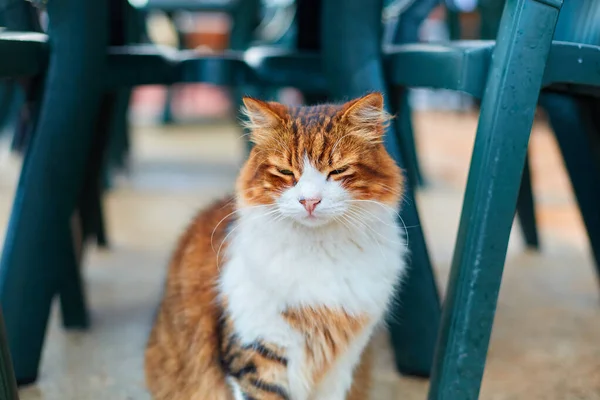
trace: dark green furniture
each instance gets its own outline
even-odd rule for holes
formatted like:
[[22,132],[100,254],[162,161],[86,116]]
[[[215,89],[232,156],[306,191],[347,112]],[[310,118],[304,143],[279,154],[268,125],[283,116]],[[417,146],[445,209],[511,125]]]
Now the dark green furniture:
[[[436,87],[464,91],[482,99],[481,111],[445,303],[429,399],[474,399],[478,397],[513,217],[515,211],[533,118],[541,89],[598,96],[600,84],[600,47],[552,41],[562,0],[507,0],[496,42],[459,42],[442,45],[415,45],[389,49],[388,59],[394,82],[399,85]],[[595,1],[565,1],[565,20],[577,21],[593,8]],[[597,186],[597,174],[584,174],[581,168],[576,168],[576,180]],[[592,193],[588,191],[585,198],[598,205],[598,192]],[[571,142],[570,151],[585,143],[579,139]],[[598,23],[594,18],[584,26],[590,28]]]
[[[591,90],[592,96],[572,96],[563,92],[569,88],[562,85],[553,91],[549,90],[541,94],[539,104],[546,112],[560,149],[588,235],[598,274],[600,279],[600,206],[600,149],[597,144],[600,137],[600,117],[597,112],[600,108],[599,90]],[[600,2],[592,0],[565,1],[558,23],[554,39],[569,42],[600,46]],[[574,54],[576,50],[572,49],[572,65],[592,63],[585,68],[590,77],[599,76],[598,61]],[[553,71],[547,71],[546,76],[548,81],[555,79]],[[560,55],[551,55],[558,63]]]
[[[598,150],[594,145],[594,136],[598,136],[598,117],[594,115],[594,109],[600,102],[597,98],[576,97],[562,93],[554,93],[546,91],[540,95],[539,104],[546,112],[563,157],[586,228],[596,263],[600,274],[600,211],[597,206],[600,201],[600,167],[597,157]],[[600,46],[600,2],[587,0],[566,2],[562,9],[554,37],[555,40]],[[525,235],[529,235],[528,242],[537,241],[537,235],[529,166],[526,161],[517,207]],[[506,0],[484,0],[480,6],[482,21],[482,37],[495,38],[501,15],[501,8]]]
[[[517,215],[526,245],[532,249],[539,249],[540,245],[537,227],[534,200],[531,182],[531,175],[529,161],[527,157],[524,167],[521,186],[517,203]],[[482,40],[494,40],[497,34],[505,2],[505,0],[480,0],[477,5],[477,9],[480,17],[479,38]],[[447,19],[450,35],[450,39],[454,41],[462,39],[460,21],[460,13],[453,8],[453,4],[448,4]]]
[[[36,121],[35,132],[27,146],[25,159],[10,220],[0,268],[0,303],[4,305],[8,337],[18,382],[23,384],[36,380],[50,306],[55,295],[60,294],[64,325],[71,327],[86,327],[88,323],[83,286],[78,262],[83,244],[73,245],[74,232],[72,222],[75,213],[86,216],[84,204],[92,204],[88,197],[98,183],[98,170],[107,147],[110,121],[114,117],[116,91],[142,84],[170,84],[178,82],[209,82],[237,87],[248,85],[264,87],[295,86],[306,92],[328,90],[327,78],[323,76],[321,63],[328,61],[318,56],[279,49],[254,48],[244,52],[229,52],[224,55],[201,55],[192,51],[180,51],[144,45],[129,45],[119,25],[110,25],[105,21],[118,19],[123,10],[122,0],[90,2],[65,0],[48,2],[49,28],[49,46],[42,44],[41,56],[49,56],[39,117]],[[402,372],[420,375],[429,375],[440,311],[437,293],[414,203],[409,192],[403,218],[411,230],[410,244],[414,259],[427,261],[414,265],[400,300],[401,308],[395,308],[392,331],[397,349],[397,363]],[[390,151],[399,159],[398,149],[391,134]],[[345,4],[337,3],[336,7],[344,9]],[[323,37],[332,33],[324,29]]]
[[[327,89],[332,98],[342,99],[376,89],[388,93],[392,85],[445,87],[465,91],[482,98],[482,109],[471,165],[433,371],[430,399],[471,400],[478,396],[511,226],[535,108],[541,87],[551,85],[554,90],[573,90],[587,84],[600,86],[598,48],[551,41],[561,4],[560,0],[508,0],[496,46],[492,42],[437,45],[401,45],[381,52],[382,27],[381,20],[382,0],[322,0],[322,56],[275,49],[258,48],[208,57],[192,52],[159,49],[153,46],[127,46],[108,30],[108,19],[120,6],[119,0],[90,2],[67,0],[48,2],[50,49],[49,58],[40,117],[26,153],[0,267],[0,302],[4,307],[9,342],[18,382],[25,383],[36,379],[50,303],[59,292],[63,300],[63,317],[68,326],[85,322],[85,303],[72,240],[71,218],[81,201],[89,175],[106,145],[107,128],[98,122],[111,112],[113,91],[145,83],[210,82],[227,85],[296,86],[305,91]],[[435,284],[414,198],[409,184],[402,217],[409,230],[413,263],[391,325],[399,369],[406,373],[428,376],[440,312]],[[386,135],[386,146],[401,165],[403,160],[394,130]],[[586,85],[586,93],[595,93]]]
[[[227,14],[232,19],[232,28],[230,34],[229,50],[246,50],[253,39],[253,31],[258,26],[259,20],[260,0],[241,0],[207,1],[181,0],[177,1],[151,0],[146,2],[137,9],[140,11],[147,12],[156,10],[166,12],[168,16],[172,19],[173,13],[180,11],[203,12],[222,12]],[[169,86],[167,92],[162,119],[164,123],[169,123],[173,122],[173,117],[171,109],[171,104],[173,93],[173,88]],[[241,106],[241,94],[237,92],[232,98],[233,98],[237,107]],[[178,31],[180,49],[185,49],[183,44],[184,36]],[[240,88],[234,90],[238,92]]]
[[[397,132],[400,148],[405,165],[408,181],[414,191],[425,184],[424,179],[418,155],[412,120],[412,114],[407,90],[400,87],[388,87],[388,98],[390,111],[399,118],[393,127]],[[440,0],[421,0],[417,1],[384,1],[384,15],[397,4],[403,4],[404,8],[394,19],[384,24],[383,44],[396,44],[419,43],[419,29],[422,23],[436,6],[440,5]]]
[[13,368],[8,346],[8,342],[6,336],[4,321],[1,309],[0,310],[0,399],[5,400],[18,400],[18,393]]
[[[102,79],[106,59],[107,33],[107,14],[102,2],[53,2],[48,2],[50,41],[51,51],[44,86],[42,104],[35,133],[28,144],[5,241],[0,268],[0,303],[3,307],[9,342],[18,383],[26,383],[35,380],[52,298],[61,293],[63,320],[67,326],[84,326],[87,318],[79,274],[76,250],[73,245],[72,218],[80,200],[91,148],[94,129],[102,92]],[[69,21],[69,14],[79,17]],[[29,64],[33,58],[25,59],[25,64]]]

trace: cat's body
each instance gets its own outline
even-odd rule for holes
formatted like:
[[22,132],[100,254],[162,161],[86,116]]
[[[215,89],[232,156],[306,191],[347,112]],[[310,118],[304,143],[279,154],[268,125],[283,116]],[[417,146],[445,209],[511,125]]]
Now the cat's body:
[[[380,96],[375,94],[342,106],[327,106],[321,109],[307,108],[292,111],[281,106],[248,100],[251,115],[257,146],[238,179],[238,198],[217,204],[199,215],[184,236],[170,266],[165,296],[147,348],[146,367],[148,386],[156,399],[272,400],[367,400],[370,373],[368,344],[374,330],[381,321],[403,270],[405,248],[396,219],[395,208],[401,194],[400,173],[379,142],[383,129],[384,116]],[[266,135],[277,123],[281,125],[274,139]]]

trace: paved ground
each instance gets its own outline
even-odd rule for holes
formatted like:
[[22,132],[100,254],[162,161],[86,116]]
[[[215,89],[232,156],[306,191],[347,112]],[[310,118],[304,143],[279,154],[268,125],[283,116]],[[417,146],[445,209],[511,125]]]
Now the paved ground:
[[[177,236],[196,209],[230,190],[243,155],[238,133],[233,126],[196,127],[189,126],[164,129],[136,126],[130,176],[121,178],[105,202],[112,249],[104,252],[91,249],[87,252],[85,272],[94,327],[88,332],[63,332],[55,315],[51,322],[38,384],[21,390],[21,398],[29,400],[147,399],[142,376],[142,353],[152,316],[157,303],[167,258]],[[543,123],[536,126],[532,142],[532,156],[543,249],[539,255],[525,250],[517,228],[512,238],[481,398],[491,400],[533,399],[554,400],[600,400],[600,311],[599,290],[581,221],[573,204],[573,198],[552,138]],[[418,196],[424,227],[436,267],[440,289],[445,286],[458,220],[476,121],[471,114],[419,113],[416,119],[420,151],[429,185]],[[377,338],[379,352],[375,400],[409,400],[426,398],[427,381],[399,377],[393,369],[385,335]],[[19,161],[3,152],[0,156],[0,223],[7,222]]]

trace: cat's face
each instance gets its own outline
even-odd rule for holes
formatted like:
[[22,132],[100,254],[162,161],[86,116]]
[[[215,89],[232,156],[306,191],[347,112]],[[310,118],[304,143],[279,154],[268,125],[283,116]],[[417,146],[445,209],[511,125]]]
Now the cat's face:
[[243,206],[271,206],[279,218],[289,218],[307,226],[320,226],[336,220],[343,221],[363,205],[378,203],[383,206],[396,208],[402,194],[402,174],[383,146],[382,139],[388,118],[383,108],[383,98],[379,93],[374,93],[341,105],[324,105],[309,107],[287,107],[281,104],[244,98],[245,110],[250,122],[251,138],[255,145],[238,179],[238,196]]

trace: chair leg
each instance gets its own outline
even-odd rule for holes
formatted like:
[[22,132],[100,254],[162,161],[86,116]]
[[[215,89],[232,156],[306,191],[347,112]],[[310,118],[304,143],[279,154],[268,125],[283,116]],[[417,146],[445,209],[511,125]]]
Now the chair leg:
[[390,109],[393,115],[397,116],[397,121],[394,125],[400,144],[400,151],[406,166],[408,181],[413,190],[423,186],[423,180],[416,145],[412,123],[412,118],[408,94],[407,90],[399,88],[389,88],[390,97]]
[[593,135],[597,134],[600,126],[594,126],[593,119],[597,115],[590,115],[589,104],[579,103],[574,99],[565,95],[546,93],[540,97],[540,104],[546,109],[564,160],[587,232],[595,259],[598,275],[600,280],[600,206],[600,163],[592,145]]
[[387,322],[394,351],[396,366],[399,372],[408,375],[423,377],[430,376],[441,312],[440,301],[432,266],[423,232],[421,228],[418,211],[412,189],[408,188],[405,197],[407,202],[404,206],[401,214],[403,223],[408,227],[409,251],[410,249],[409,270],[407,278],[393,302]]
[[474,400],[478,398],[508,244],[529,138],[546,63],[560,7],[554,3],[529,0],[513,0],[507,2],[486,86],[472,158],[442,318],[442,322],[429,395],[429,400]]
[[18,395],[16,383],[12,364],[7,341],[2,311],[0,309],[0,399],[7,400],[18,400]]
[[172,106],[175,88],[175,87],[171,85],[166,87],[166,91],[161,118],[161,122],[165,125],[172,124],[174,121]]
[[65,261],[63,267],[65,271],[58,288],[63,326],[65,329],[76,329],[81,330],[86,329],[90,326],[90,321],[85,292],[84,284],[81,272],[81,262],[84,244],[84,238],[80,218],[73,218],[69,227],[69,231],[62,236],[70,236],[72,240],[69,247],[64,249],[65,256],[68,257]]
[[69,279],[69,269],[64,265],[72,265],[73,243],[69,224],[80,197],[102,89],[102,78],[106,61],[107,33],[107,18],[106,1],[93,1],[65,0],[60,2],[49,2],[47,6],[50,28],[53,35],[53,46],[37,129],[28,146],[12,210],[0,266],[0,302],[3,306],[9,344],[18,383],[29,383],[36,379],[51,303],[65,279]]
[[[322,34],[324,70],[330,85],[331,94],[334,99],[357,97],[371,90],[387,91],[380,54],[381,38],[381,14],[383,5],[381,0],[323,0],[323,21],[336,20],[335,24],[326,23],[322,25]],[[396,300],[390,319],[390,331],[396,357],[396,365],[401,373],[420,376],[429,376],[437,331],[440,319],[440,305],[432,269],[415,202],[411,188],[408,184],[402,211],[402,218],[408,227],[409,241],[411,256],[410,270],[406,281]],[[392,127],[385,137],[385,143],[388,150],[400,166],[404,166],[397,137]]]
[[[9,81],[0,82],[0,134],[4,132],[5,128],[7,128],[14,123],[15,106],[15,102],[17,93],[17,87],[15,82]],[[10,129],[6,129],[7,131]]]
[[522,176],[517,203],[517,216],[519,220],[521,228],[527,247],[534,249],[539,249],[539,239],[535,211],[535,206],[532,188],[531,174],[529,157],[526,157],[525,163]]
[[112,114],[107,116],[111,123],[108,128],[109,132],[109,148],[108,161],[114,166],[121,168],[125,168],[127,158],[130,148],[130,131],[128,121],[128,113],[131,96],[131,89],[118,89],[114,98],[114,104]]
[[423,187],[425,183],[418,155],[417,147],[412,120],[412,112],[409,100],[408,92],[405,92],[402,98],[401,109],[398,124],[402,127],[400,139],[402,143],[402,147],[406,150],[406,154],[405,159],[409,159],[412,166],[414,177],[413,179],[418,187]]
[[[106,229],[105,218],[103,203],[102,199],[103,191],[101,186],[103,182],[99,181],[97,189],[94,194],[93,211],[95,223],[95,227],[94,231],[96,239],[97,244],[100,248],[107,249],[109,246],[108,238]],[[104,176],[102,175],[100,179]]]
[[95,236],[98,242],[106,241],[102,208],[101,172],[106,160],[105,156],[110,136],[115,131],[110,128],[114,125],[115,112],[118,93],[109,93],[102,96],[89,155],[86,165],[83,187],[80,197],[78,213],[71,224],[72,250],[71,262],[65,265],[68,270],[59,288],[63,327],[70,329],[86,329],[90,322],[86,302],[81,262],[86,242],[91,236]]

